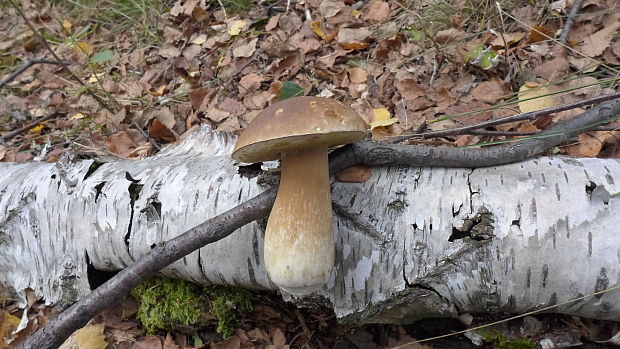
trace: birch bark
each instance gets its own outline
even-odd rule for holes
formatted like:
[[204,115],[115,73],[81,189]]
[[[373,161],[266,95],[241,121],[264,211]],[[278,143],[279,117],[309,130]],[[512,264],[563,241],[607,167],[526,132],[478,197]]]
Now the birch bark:
[[[352,322],[408,322],[424,317],[454,316],[461,312],[523,312],[616,286],[620,275],[620,215],[616,215],[620,199],[609,195],[620,191],[615,182],[620,175],[620,163],[616,160],[560,158],[555,156],[495,167],[476,169],[421,168],[393,166],[373,169],[372,178],[363,183],[332,183],[337,266],[319,296],[294,300],[300,303],[322,302],[331,306],[339,317]],[[88,263],[101,270],[119,270],[133,263],[158,242],[167,240],[263,191],[256,177],[241,176],[229,156],[235,137],[201,128],[178,146],[169,147],[156,156],[140,161],[122,160],[100,164],[92,160],[62,163],[0,163],[0,280],[20,291],[31,287],[49,303],[69,304],[90,291],[86,272]],[[220,241],[204,247],[164,269],[164,274],[201,283],[229,284],[258,289],[277,289],[264,272],[263,251],[264,222],[253,222]],[[556,308],[558,312],[602,319],[620,319],[620,291],[610,292]]]

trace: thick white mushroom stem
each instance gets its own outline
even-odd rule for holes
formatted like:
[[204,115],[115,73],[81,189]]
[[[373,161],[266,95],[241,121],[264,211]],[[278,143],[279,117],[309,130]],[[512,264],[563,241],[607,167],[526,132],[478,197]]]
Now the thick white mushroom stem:
[[264,247],[266,268],[272,281],[286,291],[298,294],[319,290],[328,278],[333,268],[335,248],[332,226],[332,214],[327,150],[324,146],[296,152],[288,152],[281,155],[281,179],[277,197],[267,223]]

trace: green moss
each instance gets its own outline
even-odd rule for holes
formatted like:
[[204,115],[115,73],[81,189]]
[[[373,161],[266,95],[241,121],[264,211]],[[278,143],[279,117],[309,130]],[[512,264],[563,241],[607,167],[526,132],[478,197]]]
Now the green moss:
[[[138,300],[140,304],[137,316],[149,334],[152,334],[159,330],[171,330],[178,326],[196,326],[200,319],[207,320],[209,316],[200,317],[207,312],[218,321],[217,332],[221,334],[226,338],[232,336],[241,323],[241,319],[253,309],[253,297],[251,293],[243,289],[234,287],[212,286],[203,287],[186,281],[162,277],[154,277],[135,287],[131,294]],[[210,307],[202,306],[209,303]]]
[[171,330],[180,325],[188,326],[196,323],[200,317],[203,300],[200,287],[187,281],[173,279],[162,277],[153,277],[140,284],[132,291],[132,295],[138,300],[140,304],[137,316],[149,334],[151,334],[161,329],[166,330]]
[[537,344],[533,341],[529,339],[523,338],[510,338],[505,336],[498,331],[480,330],[477,332],[482,336],[484,341],[492,343],[496,348],[501,349],[534,349],[538,348]]
[[232,336],[240,324],[240,319],[248,313],[252,311],[253,307],[252,303],[253,297],[251,293],[243,289],[233,287],[209,286],[204,288],[209,297],[211,305],[210,313],[218,320],[217,332],[221,334],[226,338]]

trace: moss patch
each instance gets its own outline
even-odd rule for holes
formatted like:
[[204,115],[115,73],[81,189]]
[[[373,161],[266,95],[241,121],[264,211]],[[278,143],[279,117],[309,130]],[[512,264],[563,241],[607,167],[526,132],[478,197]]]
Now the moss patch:
[[537,344],[530,339],[520,338],[510,338],[505,336],[497,331],[480,330],[479,333],[483,338],[484,341],[492,343],[496,348],[501,349],[533,349],[538,348]]
[[204,288],[209,297],[211,305],[210,313],[218,320],[217,332],[221,334],[226,338],[232,336],[241,323],[241,319],[247,314],[252,311],[253,307],[252,303],[253,297],[251,293],[243,289],[234,287],[209,286]]
[[173,279],[162,277],[153,277],[138,285],[131,293],[139,302],[140,304],[137,316],[149,334],[152,334],[161,329],[166,330],[171,330],[180,325],[186,326],[193,325],[197,322],[201,314],[203,299],[200,286],[194,284],[186,281]]

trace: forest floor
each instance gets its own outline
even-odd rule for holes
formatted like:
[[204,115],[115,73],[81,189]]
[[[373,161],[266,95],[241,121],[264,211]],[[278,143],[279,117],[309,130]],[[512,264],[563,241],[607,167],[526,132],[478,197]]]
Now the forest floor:
[[[340,0],[271,1],[229,0],[212,1],[102,0],[41,1],[9,0],[0,3],[0,162],[55,161],[68,154],[139,159],[151,156],[169,144],[175,144],[204,123],[219,131],[240,132],[267,104],[299,94],[335,98],[355,109],[365,120],[377,142],[416,133],[413,143],[454,147],[481,146],[527,139],[554,124],[584,112],[581,108],[465,132],[453,132],[438,138],[424,137],[425,133],[474,124],[620,91],[620,3],[616,0],[585,0],[575,16],[568,16],[575,1],[479,0],[368,1]],[[110,309],[89,324],[87,337],[102,341],[79,345],[75,335],[68,348],[100,348],[103,340],[109,348],[424,348],[460,348],[477,347],[524,348],[548,340],[559,346],[605,347],[620,344],[620,324],[558,315],[530,315],[482,330],[421,343],[414,341],[451,333],[506,318],[511,314],[463,316],[460,320],[425,320],[409,325],[369,325],[358,327],[339,324],[327,309],[298,309],[272,294],[258,294],[251,309],[239,315],[234,334],[225,340],[216,330],[218,319],[204,314],[196,324],[179,326],[149,334],[137,318],[139,306],[130,296],[119,309]],[[0,348],[10,347],[42,325],[55,312],[34,299],[28,299],[29,312],[24,316],[8,289],[0,289]],[[620,124],[618,120],[549,151],[579,157],[620,157]],[[573,22],[566,40],[559,39],[567,21]],[[20,332],[13,333],[22,318]]]

